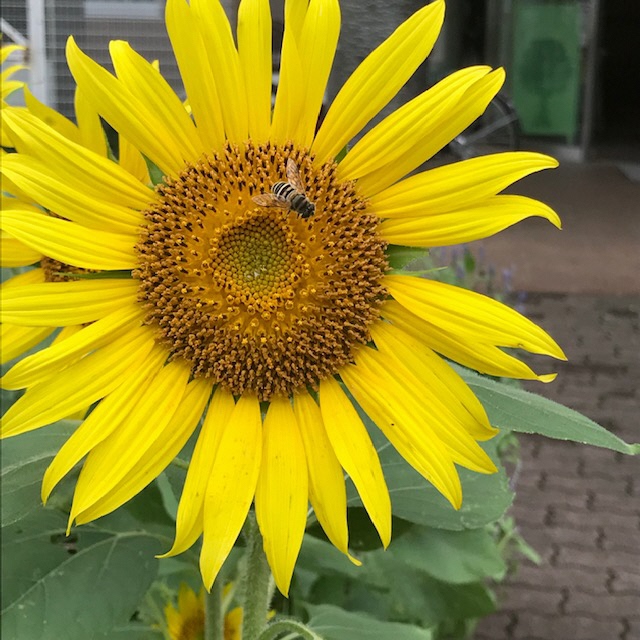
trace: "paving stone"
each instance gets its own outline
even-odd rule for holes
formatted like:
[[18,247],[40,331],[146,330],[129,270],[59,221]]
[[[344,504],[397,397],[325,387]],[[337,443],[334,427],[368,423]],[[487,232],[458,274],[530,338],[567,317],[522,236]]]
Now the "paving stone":
[[514,615],[506,612],[500,612],[488,617],[480,620],[473,636],[474,640],[495,640],[499,638],[509,638],[509,629],[514,623]]
[[505,611],[527,611],[552,614],[560,612],[560,606],[563,601],[564,596],[558,585],[541,589],[532,588],[528,585],[520,586],[515,584],[511,584],[504,597],[500,600],[501,608]]
[[601,619],[615,619],[631,617],[640,615],[640,594],[616,594],[615,597],[604,597],[577,591],[572,591],[569,595],[564,607],[567,615],[578,615],[591,616]]
[[625,621],[627,625],[626,633],[622,636],[623,640],[640,640],[640,618]]
[[[596,576],[591,568],[576,567],[561,567],[545,565],[536,566],[531,564],[527,564],[520,567],[511,579],[512,584],[544,589],[557,588],[583,591],[597,595],[609,595],[608,582],[612,581],[605,572],[597,572]],[[635,575],[627,573],[619,577],[620,585],[627,586],[634,584]]]
[[621,477],[619,476],[629,477],[640,474],[640,460],[636,457],[610,452],[612,454],[611,459],[593,458],[590,459],[581,457],[581,473],[586,476]]
[[[504,609],[480,624],[477,637],[493,640],[640,640],[640,459],[604,449],[532,436],[522,436],[521,454],[522,468],[516,487],[516,500],[511,512],[523,537],[544,557],[541,567],[526,561],[503,588]],[[549,331],[568,354],[570,361],[552,366],[560,375],[551,385],[525,383],[524,387],[582,412],[628,442],[640,442],[640,296],[600,298],[586,295],[541,294],[527,297],[527,314]],[[550,370],[548,360],[535,356],[526,360],[538,371]]]
[[624,629],[622,622],[617,621],[597,620],[590,616],[547,616],[526,612],[518,614],[518,622],[514,631],[513,638],[517,640],[617,640]]
[[[613,573],[613,577],[610,583],[611,591],[617,593],[635,593],[639,599],[640,597],[640,572],[636,573],[623,569],[616,569]],[[640,604],[638,608],[640,612]]]
[[638,566],[638,556],[637,552],[618,550],[614,552],[610,552],[603,550],[593,551],[588,549],[566,546],[559,549],[558,553],[555,560],[557,566],[581,567],[585,568],[590,567],[600,570],[604,567],[614,570],[623,569],[627,569],[635,573],[640,573],[640,566]]
[[596,493],[594,492],[591,506],[594,512],[610,512],[614,514],[626,514],[631,513],[636,514],[640,513],[640,502],[637,497],[625,494],[617,494]]
[[640,550],[640,530],[637,528],[624,528],[612,526],[603,526],[601,530],[601,538],[603,548],[609,551],[614,551],[619,550],[632,552]]
[[[591,484],[583,478],[577,475],[570,477],[565,477],[554,474],[547,474],[541,487],[548,494],[550,499],[558,498],[562,501],[563,496],[569,498],[574,504],[582,500],[586,504],[588,494],[586,484],[591,488]],[[620,483],[620,490],[623,494],[625,490],[625,483]],[[611,481],[616,483],[617,479]]]

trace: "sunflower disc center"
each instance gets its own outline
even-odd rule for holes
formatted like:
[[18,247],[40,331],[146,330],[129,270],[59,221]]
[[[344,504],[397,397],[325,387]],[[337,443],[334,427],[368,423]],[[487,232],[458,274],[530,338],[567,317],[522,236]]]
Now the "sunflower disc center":
[[[358,194],[354,183],[338,181],[334,162],[317,167],[308,153],[291,145],[278,146],[245,144],[242,149],[229,145],[221,152],[205,157],[156,189],[160,198],[148,211],[137,248],[138,266],[133,275],[139,280],[139,299],[146,311],[146,323],[157,328],[159,340],[168,348],[171,358],[182,358],[190,364],[193,376],[210,378],[235,394],[254,393],[263,401],[308,385],[316,389],[320,380],[336,373],[340,367],[351,361],[354,349],[370,340],[368,327],[379,317],[378,310],[386,294],[381,282],[386,269],[385,244],[377,234],[377,219],[365,213],[366,203]],[[290,157],[299,168],[307,199],[315,204],[315,214],[305,219],[287,208],[258,205],[252,197],[268,193],[275,182],[286,180],[286,162]]]
[[216,272],[227,285],[245,289],[256,295],[273,293],[286,281],[288,276],[295,272],[295,263],[294,236],[292,230],[285,228],[289,226],[267,215],[260,213],[238,224],[220,234],[212,252],[215,257]]

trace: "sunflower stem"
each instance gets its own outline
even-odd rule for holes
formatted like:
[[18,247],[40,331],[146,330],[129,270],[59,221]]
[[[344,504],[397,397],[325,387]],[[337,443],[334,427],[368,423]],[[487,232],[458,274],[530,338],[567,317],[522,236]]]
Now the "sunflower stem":
[[204,640],[224,640],[224,618],[222,606],[222,602],[223,580],[220,574],[214,582],[209,593],[205,595],[205,625]]
[[250,511],[246,524],[246,530],[247,549],[245,557],[245,568],[243,590],[243,640],[257,640],[267,623],[267,617],[273,594],[274,585],[271,573],[263,548],[262,537],[254,513]]

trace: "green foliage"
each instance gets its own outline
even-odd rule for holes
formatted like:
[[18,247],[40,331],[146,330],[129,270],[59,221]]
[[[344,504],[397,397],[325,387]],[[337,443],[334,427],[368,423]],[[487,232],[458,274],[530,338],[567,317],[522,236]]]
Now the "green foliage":
[[159,563],[154,556],[170,546],[173,532],[172,522],[162,507],[159,490],[153,485],[122,509],[92,524],[72,529],[68,537],[66,531],[73,480],[57,488],[48,506],[44,508],[40,501],[40,486],[45,469],[78,424],[74,420],[61,422],[5,441],[2,447],[2,552],[3,582],[1,606],[2,614],[2,637],[47,640],[85,640],[89,638],[118,638],[122,640],[153,638],[148,627],[136,624],[131,619],[156,576]]
[[551,438],[571,441],[609,449],[623,453],[634,455],[640,453],[640,444],[628,444],[587,417],[562,405],[527,391],[495,381],[454,365],[455,369],[459,372],[481,401],[487,411],[492,424],[502,429],[523,433],[538,434]]
[[[439,637],[444,630],[450,631],[462,621],[470,620],[486,615],[494,610],[494,601],[483,581],[486,577],[503,575],[504,567],[494,548],[490,550],[490,560],[471,559],[474,553],[482,552],[493,544],[490,533],[483,530],[467,537],[472,546],[465,552],[466,562],[462,560],[450,570],[444,567],[446,560],[433,570],[429,565],[429,551],[426,547],[414,545],[416,541],[434,541],[441,549],[458,549],[447,542],[451,532],[413,525],[408,532],[394,540],[387,551],[381,549],[358,554],[363,566],[358,569],[327,543],[307,536],[298,561],[303,580],[295,582],[293,598],[307,611],[314,612],[314,604],[321,603],[359,614],[365,614],[382,622],[392,622],[411,625],[407,631],[418,628],[431,630],[431,637]],[[349,636],[340,635],[334,637],[345,638]]]
[[[429,261],[429,250],[421,247],[407,247],[396,245],[389,245],[386,252],[390,268],[399,271],[410,265],[416,264],[419,261]],[[432,264],[429,269],[433,268]]]
[[430,631],[412,625],[384,622],[364,614],[345,611],[339,607],[328,605],[308,605],[307,608],[311,616],[309,626],[318,634],[327,640],[433,640],[433,635]]
[[145,160],[151,182],[155,186],[164,182],[165,177],[161,169],[145,156]]
[[157,540],[137,525],[118,516],[104,518],[97,524],[74,531],[72,536],[65,537],[67,515],[57,510],[42,508],[2,530],[2,541],[4,581],[2,595],[2,636],[8,638],[37,638],[42,640],[79,639],[109,637],[112,631],[128,624],[139,603],[155,577],[158,562],[152,555],[162,550]]
[[78,423],[74,421],[62,421],[44,429],[39,429],[4,441],[1,450],[2,467],[0,471],[0,481],[2,488],[1,526],[4,527],[15,523],[37,511],[41,511],[40,489],[44,472],[60,448],[73,432]]

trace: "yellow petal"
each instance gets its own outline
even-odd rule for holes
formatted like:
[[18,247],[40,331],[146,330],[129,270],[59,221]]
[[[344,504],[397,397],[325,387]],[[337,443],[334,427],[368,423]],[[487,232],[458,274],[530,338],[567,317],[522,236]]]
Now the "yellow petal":
[[[3,160],[2,173],[17,185],[27,194],[47,209],[56,213],[62,217],[95,229],[110,231],[135,233],[143,220],[142,213],[129,207],[115,204],[82,188],[81,184],[76,184],[73,179],[69,185],[64,176],[60,176],[56,169],[34,158],[20,154],[13,154]],[[22,209],[18,201],[8,208]],[[147,206],[151,205],[154,195],[148,189],[150,196]]]
[[388,546],[391,536],[391,505],[389,495],[378,456],[363,423],[355,409],[337,381],[332,378],[327,378],[321,382],[319,395],[321,412],[326,431],[334,451],[341,465],[352,480],[372,521],[378,532],[384,547]]
[[4,364],[24,353],[41,342],[51,334],[56,329],[52,327],[34,327],[5,324],[0,325],[0,364]]
[[77,126],[72,122],[54,109],[39,101],[31,92],[26,85],[24,89],[25,104],[28,110],[35,116],[66,138],[76,143],[81,143],[81,135]]
[[172,556],[181,553],[193,545],[202,532],[204,498],[218,447],[222,434],[235,406],[232,394],[218,387],[215,392],[205,418],[190,462],[177,512],[175,541],[170,551],[160,557]]
[[140,151],[133,146],[124,136],[119,135],[119,162],[120,166],[133,176],[139,180],[142,184],[147,185],[151,184],[148,167],[144,158]]
[[137,241],[137,236],[113,233],[84,227],[78,224],[47,215],[35,214],[28,211],[4,211],[0,220],[2,228],[34,250],[66,264],[88,269],[105,270],[132,270],[136,265],[135,245]]
[[39,268],[33,268],[35,269],[30,269],[12,277],[2,283],[1,287],[4,301],[5,292],[10,289],[18,288],[22,288],[28,285],[41,284],[45,283],[45,275],[43,269]]
[[564,353],[551,337],[538,326],[514,310],[486,296],[455,286],[431,280],[409,276],[385,276],[384,284],[394,298],[411,312],[445,330],[466,340],[483,342],[505,347],[520,348],[535,353],[545,354],[561,359],[566,359]]
[[261,461],[262,437],[262,428],[259,402],[255,397],[241,396],[223,430],[208,484],[204,501],[203,540],[200,558],[200,567],[205,587],[210,589],[219,571],[232,548],[242,528],[254,496]]
[[434,155],[477,119],[484,111],[491,100],[497,93],[504,82],[505,77],[504,70],[497,69],[479,79],[445,112],[439,110],[439,118],[429,130],[428,135],[416,138],[413,147],[402,156],[369,173],[359,181],[360,191],[370,197],[383,190],[408,174]]
[[63,375],[58,375],[27,390],[25,394],[8,409],[4,416],[2,427],[2,437],[7,437],[27,432],[62,419],[104,397],[122,385],[122,374],[136,362],[148,354],[153,344],[153,339],[148,328],[135,328],[109,345],[89,355],[66,368]]
[[140,459],[136,460],[123,478],[114,486],[113,490],[77,516],[77,522],[80,524],[94,520],[116,509],[137,494],[162,472],[179,453],[197,426],[211,392],[211,382],[199,378],[189,383],[178,408],[164,429],[158,432],[155,439]]
[[2,387],[8,389],[18,389],[35,385],[58,371],[71,362],[88,353],[103,346],[120,335],[132,325],[142,321],[142,309],[136,304],[126,306],[83,328],[69,338],[24,358],[2,377]]
[[543,154],[528,152],[505,152],[474,158],[435,168],[419,173],[397,183],[369,199],[370,211],[382,218],[419,217],[466,209],[481,203],[527,175],[559,165],[556,160]]
[[18,51],[23,51],[27,49],[24,45],[14,44],[8,44],[0,47],[0,64],[4,64],[7,59],[14,53]]
[[[26,85],[24,82],[16,80],[8,80],[5,78],[25,68],[23,65],[16,65],[9,68],[6,72],[2,72],[2,78],[0,83],[1,91],[1,95],[3,100],[16,91],[20,89],[24,89]],[[10,145],[5,145],[3,137],[3,146],[12,146]]]
[[414,373],[417,380],[422,382],[420,397],[431,397],[429,403],[434,407],[440,407],[453,416],[474,438],[485,440],[494,436],[498,432],[491,425],[483,406],[462,378],[440,356],[410,335],[390,323],[380,322],[372,326],[371,330],[376,346],[388,355],[390,359],[396,362],[396,368],[405,368]]
[[87,149],[68,140],[24,110],[3,109],[4,118],[20,141],[20,152],[33,156],[47,166],[64,183],[99,200],[128,208],[142,210],[147,209],[156,197],[153,191],[144,186],[115,163]]
[[494,376],[536,380],[544,382],[549,382],[556,378],[555,374],[536,375],[527,365],[493,345],[465,340],[446,331],[418,317],[394,300],[388,300],[383,307],[382,316],[387,319],[392,321],[394,325],[429,348],[458,363],[485,374]]
[[444,16],[444,1],[438,0],[418,10],[360,64],[336,96],[318,132],[312,148],[319,164],[333,159],[344,146],[393,98],[431,51],[441,27]]
[[172,143],[179,151],[182,158],[187,161],[194,162],[202,155],[204,148],[196,128],[184,107],[182,102],[156,68],[133,50],[127,42],[115,40],[110,42],[109,49],[117,76],[122,83],[145,107],[151,113],[162,123],[163,130],[169,132]]
[[249,127],[249,134],[254,142],[265,142],[269,136],[271,112],[272,74],[272,27],[270,6],[268,0],[243,0],[239,4],[237,30],[239,60],[247,92]]
[[3,292],[3,304],[0,313],[0,321],[28,326],[66,326],[72,324],[81,324],[95,321],[136,299],[137,291],[137,282],[126,279],[99,279],[67,282],[45,283],[12,288]]
[[55,487],[74,466],[96,446],[111,434],[127,417],[144,398],[151,383],[163,365],[167,355],[162,348],[152,348],[150,344],[146,355],[132,362],[130,367],[122,372],[120,385],[101,400],[85,420],[64,444],[45,472],[41,492],[42,499],[45,503]]
[[360,178],[389,164],[396,164],[425,139],[432,137],[434,131],[449,114],[468,88],[490,71],[489,67],[477,66],[458,71],[448,76],[429,89],[400,107],[365,134],[353,147],[341,162],[338,171],[340,178],[344,180],[352,180]]
[[304,147],[310,147],[314,138],[330,72],[334,58],[340,30],[340,8],[337,0],[311,0],[306,13],[300,37],[297,41],[302,69],[304,70],[303,83],[297,88],[303,95],[303,105],[297,129],[290,137]]
[[214,79],[215,75],[209,63],[204,42],[196,24],[196,20],[189,5],[183,0],[168,0],[166,7],[166,25],[188,99],[203,144],[214,150],[222,149],[225,141],[224,127],[220,100]]
[[[344,368],[341,372],[341,377],[358,402],[390,441],[403,458],[436,487],[451,503],[456,508],[461,507],[462,493],[460,482],[450,454],[444,446],[424,422],[417,420],[418,416],[411,410],[416,408],[409,404],[403,404],[403,400],[409,399],[409,394],[402,395],[397,382],[391,375],[380,377],[381,367],[373,369],[370,367],[375,351],[364,347],[359,355],[355,366],[351,365]],[[377,354],[382,365],[387,364],[384,357]],[[384,396],[377,390],[384,388]],[[389,386],[381,387],[386,382],[390,382]]]
[[285,0],[284,4],[285,20],[285,28],[290,29],[292,34],[298,43],[300,40],[304,21],[310,0]]
[[165,365],[151,382],[144,396],[113,432],[89,452],[77,482],[70,517],[72,523],[76,518],[79,524],[89,521],[79,516],[109,493],[115,490],[117,486],[137,464],[143,462],[149,448],[163,432],[176,411],[184,395],[190,372],[189,366],[182,361],[176,360]]
[[42,253],[32,249],[19,240],[2,231],[0,238],[0,266],[8,268],[26,266],[31,265],[39,261],[42,257]]
[[184,159],[182,155],[182,145],[178,145],[174,135],[159,118],[119,80],[82,52],[71,36],[67,42],[66,52],[69,68],[78,86],[94,109],[108,121],[117,131],[128,139],[166,174],[177,176],[184,166]]
[[488,198],[481,204],[465,209],[434,215],[427,213],[421,217],[401,218],[386,220],[379,226],[379,233],[388,243],[406,246],[420,246],[425,247],[444,246],[469,242],[490,236],[529,217],[538,216],[546,219],[560,229],[561,224],[558,216],[551,208],[539,201],[522,196],[510,195],[499,195]]
[[79,142],[84,146],[97,154],[105,157],[108,155],[106,135],[99,116],[97,112],[91,105],[82,92],[76,87],[74,99],[74,105],[80,136]]
[[[10,180],[2,172],[5,160],[10,157],[16,155],[15,153],[9,153],[0,146],[0,189],[2,201],[4,202],[5,198],[10,200],[19,198],[24,206],[29,205],[37,206],[35,202],[21,190]],[[4,124],[4,119],[0,123],[2,128],[2,132],[4,132],[6,128]],[[40,211],[41,210],[38,206],[36,210]],[[2,207],[4,210],[4,203]]]
[[191,8],[198,28],[206,45],[206,52],[211,68],[215,70],[215,81],[218,92],[223,98],[220,102],[227,140],[240,144],[248,138],[248,116],[247,95],[243,74],[230,25],[220,0],[191,0]]
[[291,29],[285,26],[281,55],[280,73],[273,114],[270,139],[281,144],[285,144],[296,130],[304,105],[302,92],[298,88],[304,84],[304,74],[296,39]]
[[347,504],[345,482],[342,469],[332,447],[326,432],[319,407],[307,391],[303,391],[295,395],[294,410],[304,445],[309,473],[309,498],[318,519],[330,541],[354,562],[360,564],[348,554]]
[[262,534],[265,553],[273,574],[278,589],[287,597],[295,563],[299,553],[305,529],[308,501],[308,475],[305,451],[297,422],[288,397],[279,397],[271,400],[264,424],[262,458],[255,496],[256,518]]

